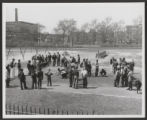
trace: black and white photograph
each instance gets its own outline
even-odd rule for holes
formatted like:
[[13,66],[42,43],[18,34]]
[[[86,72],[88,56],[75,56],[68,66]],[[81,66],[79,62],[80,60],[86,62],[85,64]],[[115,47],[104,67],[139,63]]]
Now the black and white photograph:
[[6,118],[133,118],[141,118],[145,117],[145,34],[145,2],[134,2],[110,3],[104,2],[106,3],[2,3],[2,47],[3,51],[2,56],[2,71],[3,77],[2,81],[3,97],[3,117]]

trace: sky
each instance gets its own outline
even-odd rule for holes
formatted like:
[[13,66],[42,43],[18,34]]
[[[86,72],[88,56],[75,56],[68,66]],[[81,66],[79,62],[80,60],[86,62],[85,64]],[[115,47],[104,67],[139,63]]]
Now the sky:
[[53,30],[57,25],[60,20],[66,19],[70,19],[72,18],[77,21],[77,27],[79,27],[83,24],[87,22],[91,22],[92,20],[97,19],[98,21],[102,21],[103,20],[107,17],[111,17],[113,21],[118,21],[123,20],[127,26],[128,25],[133,24],[133,19],[138,18],[136,17],[141,16],[143,20],[144,18],[144,3],[139,2],[141,3],[3,3],[3,15],[4,15],[6,19],[4,20],[9,21],[14,21],[15,19],[15,8],[18,8],[18,20],[33,23],[39,23],[45,26],[45,31],[51,33],[53,32]]

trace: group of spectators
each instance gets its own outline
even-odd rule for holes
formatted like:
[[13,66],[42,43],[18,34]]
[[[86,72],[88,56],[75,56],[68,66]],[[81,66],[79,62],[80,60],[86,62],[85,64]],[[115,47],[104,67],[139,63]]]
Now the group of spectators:
[[[83,88],[87,88],[88,83],[87,78],[92,76],[92,67],[93,67],[90,60],[86,58],[81,59],[80,55],[78,54],[77,53],[77,57],[72,56],[63,54],[60,54],[59,52],[51,54],[49,51],[47,55],[45,55],[41,54],[32,56],[32,59],[28,61],[27,66],[28,71],[28,75],[31,76],[32,80],[32,89],[41,89],[42,87],[42,81],[44,77],[44,75],[47,77],[47,86],[52,86],[52,77],[50,77],[54,74],[52,73],[51,66],[53,67],[57,66],[58,73],[60,74],[63,79],[69,79],[69,87],[78,88],[78,83],[79,81],[83,81]],[[119,60],[118,60],[113,57],[110,61],[110,63],[112,66],[113,73],[115,74],[114,87],[119,87],[121,83],[122,88],[123,87],[131,87],[130,81],[132,81],[133,77],[133,73],[135,64],[134,61],[130,62],[127,62],[125,58],[119,58]],[[9,83],[12,78],[14,78],[15,70],[15,69],[17,65],[18,73],[18,77],[20,80],[20,85],[21,89],[27,89],[26,80],[26,75],[24,75],[24,71],[21,65],[21,61],[19,59],[17,63],[16,64],[15,59],[12,59],[11,63],[6,66],[7,73],[6,86],[9,87]],[[97,58],[95,65],[95,71],[94,75],[95,77],[102,76],[106,76],[107,74],[106,70],[104,69],[99,70],[99,62]],[[49,67],[48,71],[44,74],[43,70],[44,67]]]
[[135,65],[134,60],[133,60],[129,62],[127,62],[125,58],[119,58],[119,60],[118,60],[113,57],[114,58],[110,59],[110,63],[112,66],[112,70],[115,75],[114,86],[117,87],[121,86],[124,87],[129,87],[129,89],[132,88],[132,84],[131,84],[134,78],[133,76],[134,68]]
[[[47,76],[47,85],[50,86],[48,85],[52,86],[52,82],[51,77],[53,74],[51,69],[51,65],[53,67],[57,66],[58,67],[58,71],[62,78],[69,78],[69,87],[72,87],[77,88],[78,84],[78,81],[81,80],[83,81],[83,87],[86,88],[87,88],[88,81],[87,83],[87,77],[90,77],[92,73],[92,68],[91,61],[86,58],[83,58],[82,62],[79,54],[75,57],[68,54],[60,54],[59,52],[51,54],[49,51],[47,55],[45,55],[41,54],[32,56],[31,60],[28,60],[27,67],[28,72],[28,76],[31,76],[32,80],[32,89],[38,89],[42,88],[42,81],[44,77],[44,75]],[[6,66],[7,76],[6,82],[6,86],[9,87],[9,84],[12,78],[14,78],[16,69],[16,65],[18,70],[18,75],[17,75],[20,80],[20,85],[21,89],[27,89],[26,80],[26,75],[24,74],[24,70],[22,66],[21,67],[21,62],[19,59],[17,63],[16,64],[15,59],[12,59],[11,63]],[[99,74],[99,65],[98,60],[96,60],[95,71],[95,76],[96,78]],[[49,67],[47,73],[44,73],[42,69],[45,67]],[[106,71],[103,69],[100,71],[101,75],[106,75]]]

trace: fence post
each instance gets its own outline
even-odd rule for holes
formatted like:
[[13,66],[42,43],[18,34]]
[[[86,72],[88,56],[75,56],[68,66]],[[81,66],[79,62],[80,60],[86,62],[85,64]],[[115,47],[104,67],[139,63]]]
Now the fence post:
[[44,115],[45,113],[45,107],[44,109]]
[[68,116],[68,112],[67,110],[67,114]]
[[39,106],[39,114],[41,114],[41,111]]
[[26,107],[26,115],[28,113],[27,108],[27,104]]
[[50,111],[48,107],[48,114],[50,114]]
[[32,115],[32,107],[30,105],[30,112]]
[[19,105],[17,106],[18,112],[19,115]]
[[57,116],[58,114],[58,108],[57,110]]
[[23,105],[21,106],[22,110],[22,115],[23,113]]
[[6,109],[5,113],[7,114],[7,103],[6,105]]
[[15,114],[15,103],[13,106],[13,114]]
[[95,110],[93,110],[93,116],[95,114]]
[[36,113],[36,106],[35,108],[35,115]]
[[9,113],[11,114],[11,103],[9,107],[10,109],[9,110],[10,112]]

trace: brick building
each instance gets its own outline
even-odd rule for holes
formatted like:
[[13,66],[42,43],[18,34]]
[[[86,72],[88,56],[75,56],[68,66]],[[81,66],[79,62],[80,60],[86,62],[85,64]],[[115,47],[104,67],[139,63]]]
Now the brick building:
[[6,22],[6,45],[7,47],[16,46],[14,47],[23,46],[31,46],[35,44],[33,43],[37,43],[38,39],[38,25],[36,24],[20,21],[18,21],[17,13],[17,9],[15,9],[15,21]]

